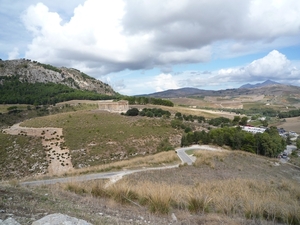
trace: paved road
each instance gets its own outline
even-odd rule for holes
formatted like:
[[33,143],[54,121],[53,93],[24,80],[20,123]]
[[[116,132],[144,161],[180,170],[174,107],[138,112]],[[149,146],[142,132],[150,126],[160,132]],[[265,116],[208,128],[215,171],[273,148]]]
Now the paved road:
[[280,162],[283,163],[287,163],[289,160],[290,159],[289,156],[292,152],[292,151],[297,149],[298,148],[294,145],[287,145],[285,151],[284,149],[285,154],[286,152],[288,156],[287,158],[280,158]]
[[218,147],[213,147],[206,145],[193,145],[193,146],[177,149],[176,148],[176,152],[179,158],[181,159],[182,163],[185,163],[189,165],[192,165],[195,159],[187,154],[186,153],[187,150],[204,150],[217,151],[221,151],[223,150],[216,148]]
[[284,150],[289,156],[292,152],[292,151],[297,149],[298,148],[294,145],[287,145],[285,150]]

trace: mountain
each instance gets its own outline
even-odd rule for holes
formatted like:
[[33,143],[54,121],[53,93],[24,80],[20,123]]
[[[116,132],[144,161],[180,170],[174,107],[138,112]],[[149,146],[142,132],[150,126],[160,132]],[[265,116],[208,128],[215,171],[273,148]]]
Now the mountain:
[[174,98],[178,97],[189,96],[198,95],[202,93],[202,92],[204,93],[208,92],[206,90],[202,90],[195,88],[181,88],[179,89],[172,89],[164,91],[154,93],[150,94],[142,95],[137,95],[140,96],[144,96],[156,98]]
[[64,67],[58,68],[51,65],[43,64],[36,61],[32,61],[28,59],[19,59],[17,60],[12,60],[0,61],[0,84],[3,84],[3,79],[10,77],[18,77],[18,80],[23,83],[35,84],[36,83],[41,83],[45,84],[50,83],[65,85],[73,89],[91,91],[97,93],[111,96],[117,94],[109,85],[89,76],[78,70],[73,68],[66,68]]
[[266,80],[266,81],[262,83],[258,83],[254,84],[253,85],[248,83],[248,84],[243,85],[239,88],[253,88],[262,87],[270,85],[279,85],[280,83],[275,82],[271,80]]
[[296,86],[288,85],[281,84],[273,81],[268,80],[264,82],[256,85],[247,84],[235,89],[215,90],[206,90],[194,88],[182,88],[174,90],[174,89],[148,94],[142,95],[138,95],[140,96],[160,98],[172,98],[193,97],[216,96],[233,96],[231,97],[242,95],[271,95],[294,94],[298,95],[300,92],[300,87]]

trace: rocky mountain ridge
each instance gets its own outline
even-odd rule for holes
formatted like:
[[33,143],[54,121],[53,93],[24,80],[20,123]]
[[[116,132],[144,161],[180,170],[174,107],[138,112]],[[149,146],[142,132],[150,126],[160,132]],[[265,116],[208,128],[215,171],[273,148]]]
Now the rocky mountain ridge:
[[111,95],[115,95],[116,93],[112,88],[112,87],[105,83],[92,77],[91,77],[76,69],[63,67],[59,68],[49,65],[40,63],[36,61],[32,61],[28,59],[19,59],[17,60],[10,60],[0,61],[0,85],[1,83],[1,77],[5,76],[7,77],[14,76],[18,76],[21,82],[36,83],[51,83],[67,85],[69,87],[76,89],[92,91],[96,92],[100,94]]

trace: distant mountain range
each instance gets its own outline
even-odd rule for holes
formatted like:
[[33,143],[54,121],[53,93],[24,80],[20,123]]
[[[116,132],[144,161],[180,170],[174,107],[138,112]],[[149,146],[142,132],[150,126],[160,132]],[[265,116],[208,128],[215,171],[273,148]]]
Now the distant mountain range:
[[300,87],[296,86],[286,85],[275,82],[270,80],[266,80],[266,81],[262,83],[258,83],[253,85],[249,84],[242,85],[240,88],[221,90],[206,90],[194,88],[188,88],[172,89],[160,92],[152,93],[151,94],[139,95],[140,96],[144,96],[158,98],[177,98],[186,97],[221,96],[226,96],[249,95],[255,95],[259,94],[268,95],[294,94],[300,94]]
[[275,82],[271,80],[266,80],[266,81],[262,83],[258,83],[254,84],[253,85],[248,83],[248,84],[243,85],[239,88],[253,88],[262,87],[270,85],[280,85],[280,83]]

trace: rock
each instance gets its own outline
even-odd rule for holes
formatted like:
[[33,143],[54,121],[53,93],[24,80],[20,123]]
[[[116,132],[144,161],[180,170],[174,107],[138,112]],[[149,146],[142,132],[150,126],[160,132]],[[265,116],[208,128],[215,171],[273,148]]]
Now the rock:
[[175,222],[177,222],[177,218],[175,214],[173,212],[171,216],[172,217],[172,221]]
[[80,219],[75,218],[67,215],[59,214],[59,213],[57,214],[51,214],[42,218],[42,219],[36,221],[31,224],[33,225],[92,225],[92,224]]
[[18,222],[13,219],[13,218],[10,217],[5,220],[3,221],[0,220],[0,225],[20,225]]

